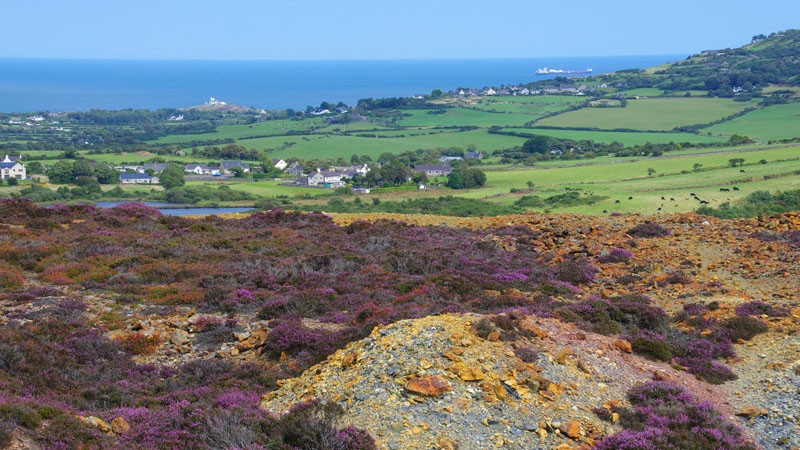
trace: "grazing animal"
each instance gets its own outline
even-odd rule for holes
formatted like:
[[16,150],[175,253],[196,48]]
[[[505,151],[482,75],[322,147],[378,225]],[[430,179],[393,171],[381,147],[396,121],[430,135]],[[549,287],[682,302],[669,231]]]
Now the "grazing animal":
[[745,173],[745,170],[744,169],[740,169],[740,173]]
[[701,199],[700,204],[709,204],[709,202],[704,200],[702,200]]
[[738,187],[734,186],[733,189],[735,191],[739,191],[740,189]]
[[629,199],[627,200],[631,200],[634,198],[631,196],[627,198]]
[[674,203],[675,199],[674,197],[670,197],[670,201],[673,201]]
[[665,200],[665,196],[664,198],[662,195],[661,200]]
[[696,194],[692,192],[691,194],[690,192],[690,196],[695,197],[696,197]]
[[616,202],[617,204],[620,203],[620,200],[615,200],[615,204]]
[[660,211],[663,209],[660,207],[656,210]]
[[720,192],[729,192],[730,190],[731,189],[725,188],[720,188]]
[[607,213],[607,209],[606,211],[605,209],[601,212],[606,213]]

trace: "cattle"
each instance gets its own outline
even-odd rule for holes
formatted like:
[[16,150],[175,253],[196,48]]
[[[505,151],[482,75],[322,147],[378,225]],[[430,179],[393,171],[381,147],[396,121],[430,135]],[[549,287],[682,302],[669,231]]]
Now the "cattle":
[[617,204],[620,203],[620,200],[615,200],[616,205]]
[[744,169],[740,169],[740,173],[745,173],[745,170]]
[[700,204],[706,205],[710,203],[709,202],[704,200],[702,200],[701,199]]
[[628,200],[632,200],[633,198],[634,197],[630,196],[629,195]]
[[738,187],[734,186],[733,189],[735,191],[739,191],[740,189]]
[[720,192],[729,192],[730,190],[731,189],[725,188],[720,188]]
[[690,196],[695,197],[696,197],[696,194],[692,192],[691,194],[690,192]]
[[670,201],[673,201],[674,203],[675,199],[674,197],[670,197]]
[[602,212],[605,214],[606,212],[607,214],[607,210],[604,209]]

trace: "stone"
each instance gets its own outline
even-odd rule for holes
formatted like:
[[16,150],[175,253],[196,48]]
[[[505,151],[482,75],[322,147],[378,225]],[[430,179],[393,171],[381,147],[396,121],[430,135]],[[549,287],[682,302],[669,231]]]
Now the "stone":
[[559,429],[562,433],[573,439],[579,439],[581,436],[581,426],[580,422],[574,420],[561,424]]
[[413,393],[424,396],[438,396],[452,390],[450,383],[442,377],[437,375],[438,376],[429,376],[411,379],[405,383],[404,388]]
[[745,406],[736,413],[737,416],[744,417],[756,417],[769,414],[766,410],[755,406]]
[[557,354],[556,359],[558,363],[563,365],[566,361],[568,356],[573,355],[575,355],[575,352],[571,349],[563,349]]
[[189,337],[188,333],[180,329],[173,332],[170,336],[170,342],[174,345],[186,345],[189,341]]
[[88,416],[86,419],[87,423],[95,427],[104,433],[108,433],[112,431],[111,427],[108,423],[97,417],[93,416]]
[[351,366],[357,361],[358,353],[356,352],[349,352],[342,358],[341,365],[341,369],[345,369]]
[[658,381],[672,381],[672,377],[668,375],[668,374],[661,370],[655,370],[652,376],[653,380]]
[[446,437],[441,437],[437,440],[437,444],[440,450],[457,450],[458,447],[456,443],[452,440]]
[[119,435],[120,434],[124,434],[130,431],[130,426],[124,418],[120,417],[117,417],[112,420],[111,424],[111,428],[114,433]]
[[469,366],[462,363],[457,366],[457,373],[462,381],[480,381],[484,379],[485,375],[480,367],[474,366]]
[[617,348],[621,351],[627,353],[632,353],[632,347],[631,343],[625,340],[622,339],[618,339],[614,341],[614,346]]

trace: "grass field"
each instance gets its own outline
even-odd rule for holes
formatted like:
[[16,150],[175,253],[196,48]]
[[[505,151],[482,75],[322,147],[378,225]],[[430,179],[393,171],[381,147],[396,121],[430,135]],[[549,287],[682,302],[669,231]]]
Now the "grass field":
[[160,138],[152,143],[161,144],[170,144],[206,140],[229,139],[239,139],[253,136],[276,135],[284,134],[291,131],[297,132],[310,131],[327,126],[321,118],[306,118],[299,120],[273,120],[246,125],[227,125],[219,126],[216,132],[210,133],[183,135],[172,135]]
[[464,132],[441,133],[429,135],[410,136],[394,138],[373,138],[335,135],[323,136],[285,136],[270,138],[250,139],[239,142],[249,148],[264,149],[274,149],[270,156],[284,158],[293,156],[306,159],[315,158],[336,158],[340,156],[348,157],[353,154],[369,155],[375,159],[383,152],[397,153],[416,150],[443,147],[459,147],[464,148],[472,144],[482,151],[489,152],[498,149],[510,148],[523,143],[526,139],[514,137],[490,134],[485,130],[473,130]]
[[750,112],[733,120],[704,129],[702,131],[725,137],[735,134],[745,135],[755,140],[762,142],[791,138],[800,137],[800,102],[781,105],[776,105]]
[[683,142],[700,143],[710,143],[721,142],[727,139],[719,137],[704,136],[687,133],[669,133],[635,132],[590,131],[555,129],[543,129],[534,127],[521,129],[511,128],[507,128],[502,131],[511,131],[544,135],[565,139],[580,140],[591,140],[600,143],[610,143],[615,141],[620,142],[626,146],[642,145],[648,142],[653,143],[667,143],[672,142],[679,143]]
[[546,118],[535,124],[540,126],[596,128],[602,130],[627,129],[642,130],[670,130],[676,127],[711,122],[738,112],[756,104],[752,102],[733,102],[732,100],[715,98],[665,98],[630,100],[625,108],[585,108]]
[[[525,115],[513,114],[501,114],[462,108],[449,108],[444,110],[403,110],[404,117],[397,124],[398,126],[423,127],[450,126],[477,126],[481,127],[500,126],[522,126],[534,118]],[[444,113],[432,114],[439,111],[445,111]]]

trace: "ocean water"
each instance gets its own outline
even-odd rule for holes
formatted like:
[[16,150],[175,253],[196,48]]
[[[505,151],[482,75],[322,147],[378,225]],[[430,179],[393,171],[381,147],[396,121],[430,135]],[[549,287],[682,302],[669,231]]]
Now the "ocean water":
[[646,56],[494,59],[343,61],[179,61],[19,59],[0,58],[0,112],[77,111],[93,109],[155,109],[165,107],[184,107],[202,104],[212,96],[229,103],[268,109],[290,108],[299,109],[325,101],[353,104],[359,99],[404,96],[429,93],[436,88],[446,91],[462,87],[480,87],[529,82],[553,77],[535,75],[536,68],[545,67],[568,70],[594,69],[594,74],[606,73],[624,69],[643,68],[683,59],[685,55]]

